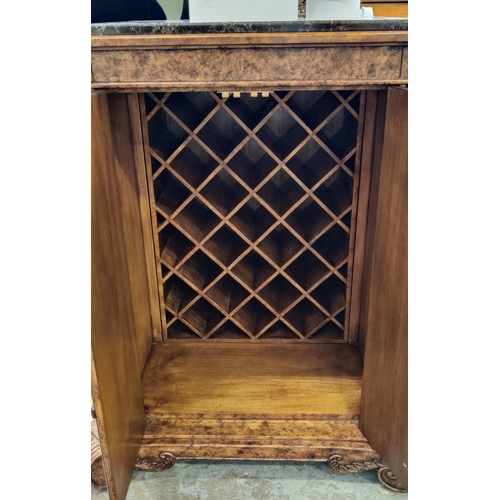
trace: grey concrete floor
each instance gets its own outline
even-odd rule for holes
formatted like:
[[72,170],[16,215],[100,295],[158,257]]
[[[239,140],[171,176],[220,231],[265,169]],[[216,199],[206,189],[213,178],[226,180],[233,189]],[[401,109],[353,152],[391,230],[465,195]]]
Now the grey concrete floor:
[[[172,469],[161,472],[135,471],[126,500],[293,500],[368,500],[379,499],[408,500],[408,493],[395,493],[382,486],[377,479],[376,470],[354,474],[341,474],[332,472],[325,463],[311,462],[220,461],[179,461]],[[92,490],[91,500],[108,500],[107,491]]]

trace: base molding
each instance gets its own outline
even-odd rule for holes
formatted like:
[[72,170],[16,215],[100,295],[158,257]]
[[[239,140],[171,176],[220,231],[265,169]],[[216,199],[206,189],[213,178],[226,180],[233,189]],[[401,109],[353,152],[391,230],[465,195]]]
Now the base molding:
[[[358,421],[329,418],[314,418],[297,416],[295,419],[238,417],[216,418],[196,417],[189,416],[184,418],[174,417],[148,419],[142,445],[139,451],[139,466],[151,470],[164,470],[169,463],[175,463],[174,459],[196,459],[229,460],[234,459],[263,460],[327,461],[328,457],[337,456],[332,461],[332,468],[340,469],[361,467],[359,464],[380,458],[368,443],[358,427]],[[168,461],[162,456],[168,452],[169,456]]]
[[357,420],[309,418],[282,419],[242,418],[207,418],[202,414],[196,418],[190,417],[148,418],[147,426],[136,464],[137,469],[153,471],[162,471],[170,469],[179,460],[277,460],[325,462],[332,471],[339,473],[356,473],[378,469],[378,480],[387,488],[396,492],[407,492],[364,437],[359,429]]

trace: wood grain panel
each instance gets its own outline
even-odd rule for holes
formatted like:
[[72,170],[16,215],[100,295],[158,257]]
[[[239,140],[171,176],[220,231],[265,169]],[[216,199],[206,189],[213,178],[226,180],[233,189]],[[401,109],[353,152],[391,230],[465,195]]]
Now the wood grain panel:
[[361,451],[366,459],[379,457],[368,444],[365,438],[359,429],[357,420],[302,419],[298,418],[278,419],[269,418],[263,419],[243,418],[195,419],[165,419],[149,418],[139,456],[140,461],[156,461],[163,450],[172,453],[178,458],[214,458],[225,459],[232,458],[318,460],[325,461],[327,457],[342,450]]
[[92,52],[92,63],[95,87],[106,87],[146,89],[151,88],[209,88],[219,90],[224,89],[274,87],[281,85],[295,85],[316,88],[338,85],[400,83],[402,46],[330,46],[332,47],[260,48],[247,49],[230,48],[219,50],[208,49],[150,50],[96,50]]
[[[109,94],[108,99],[115,165],[120,197],[120,212],[124,235],[124,241],[128,267],[135,325],[135,330],[140,367],[143,368],[153,342],[152,315],[150,303],[150,294],[146,264],[140,205],[140,195],[135,162],[140,158],[144,158],[142,147],[133,137],[127,94]],[[144,170],[144,159],[142,165],[138,165]],[[141,118],[137,115],[137,121]]]
[[408,2],[364,2],[360,5],[363,7],[373,7],[374,16],[379,17],[387,17],[404,18],[408,18]]
[[92,393],[96,413],[104,463],[106,471],[110,500],[124,500],[133,470],[145,425],[141,383],[141,360],[143,356],[138,344],[131,286],[134,282],[127,257],[126,229],[122,219],[122,202],[120,196],[120,183],[115,163],[116,152],[110,120],[107,95],[103,93],[94,93],[91,100],[92,149],[91,214],[92,229],[91,246],[91,297]]
[[172,439],[177,440],[190,439],[203,437],[208,442],[223,436],[229,439],[238,440],[257,438],[269,441],[283,440],[291,438],[318,439],[325,441],[332,440],[355,441],[364,442],[365,439],[358,426],[358,420],[324,420],[318,419],[314,420],[298,419],[245,419],[235,420],[226,418],[212,419],[158,419],[153,417],[147,419],[147,425],[144,435],[143,443],[150,443],[158,439],[163,441]]
[[349,324],[350,336],[358,341],[361,347],[361,354],[364,355],[364,339],[360,334],[360,312],[362,309],[362,298],[366,241],[367,231],[369,198],[373,165],[373,153],[376,128],[376,116],[378,97],[378,91],[367,91],[366,100],[365,115],[363,127],[363,144],[360,162],[360,172],[356,236],[353,260],[353,268],[351,306],[351,311]]
[[[370,99],[375,99],[375,107],[373,119],[371,133],[368,129],[366,139],[371,143],[370,147],[365,148],[363,152],[363,168],[365,172],[364,179],[363,197],[368,194],[369,201],[366,222],[366,232],[364,237],[364,256],[360,254],[363,249],[357,248],[355,256],[358,265],[362,259],[362,268],[358,269],[358,276],[362,271],[361,282],[359,316],[356,321],[360,349],[363,357],[366,349],[366,343],[370,289],[377,210],[379,191],[380,171],[384,142],[385,123],[387,100],[387,90],[374,92]],[[365,193],[367,188],[370,193]],[[358,239],[363,237],[359,234]],[[369,181],[369,186],[365,183]]]
[[360,420],[360,428],[367,439],[402,484],[408,488],[408,373],[407,347],[408,343],[408,272],[407,268],[408,246],[407,186],[408,182],[407,106],[408,98],[407,89],[389,89],[380,180],[371,280]]
[[144,257],[147,273],[147,279],[149,287],[150,309],[150,313],[153,331],[153,338],[155,342],[161,342],[162,338],[162,331],[160,313],[160,301],[158,285],[156,273],[156,261],[153,240],[153,231],[150,207],[150,199],[147,181],[143,131],[141,121],[141,117],[139,107],[139,95],[133,94],[128,94],[127,99],[131,129],[131,137],[133,145],[134,159],[136,175],[138,204],[136,208],[142,219],[142,230],[144,247]]
[[361,384],[361,359],[356,346],[337,344],[292,345],[222,344],[186,344],[156,344],[144,372],[144,402],[149,417],[155,416],[212,417],[242,415],[256,418],[260,415],[277,418],[281,415],[328,415],[351,419],[358,413]]

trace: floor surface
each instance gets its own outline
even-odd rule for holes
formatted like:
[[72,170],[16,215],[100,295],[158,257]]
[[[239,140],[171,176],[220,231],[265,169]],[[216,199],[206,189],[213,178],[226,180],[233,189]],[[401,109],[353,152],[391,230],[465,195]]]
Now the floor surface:
[[[408,500],[408,493],[395,493],[382,486],[377,479],[376,470],[354,474],[341,474],[332,472],[325,463],[313,462],[298,463],[289,462],[238,461],[179,461],[172,469],[161,472],[135,471],[126,500],[293,500],[368,500],[379,499]],[[92,490],[91,500],[108,500],[107,491]]]

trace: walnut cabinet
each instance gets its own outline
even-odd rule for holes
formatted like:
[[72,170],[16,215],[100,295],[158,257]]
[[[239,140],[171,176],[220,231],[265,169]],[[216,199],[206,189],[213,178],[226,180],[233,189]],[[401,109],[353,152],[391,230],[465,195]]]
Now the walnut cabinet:
[[110,499],[124,500],[134,466],[158,471],[172,466],[177,459],[251,459],[323,461],[338,473],[379,468],[380,479],[393,488],[407,488],[407,32],[288,33],[287,34],[102,36],[92,38],[92,390]]

